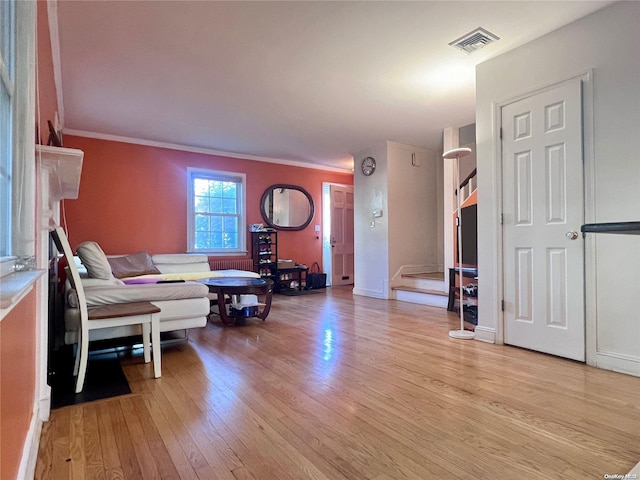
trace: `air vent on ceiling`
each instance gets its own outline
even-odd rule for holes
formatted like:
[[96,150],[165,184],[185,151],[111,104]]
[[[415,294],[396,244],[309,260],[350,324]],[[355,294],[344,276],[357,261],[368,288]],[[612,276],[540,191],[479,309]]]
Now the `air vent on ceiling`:
[[459,49],[467,53],[471,53],[486,46],[487,45],[495,41],[500,40],[498,36],[480,27],[449,43],[449,45]]

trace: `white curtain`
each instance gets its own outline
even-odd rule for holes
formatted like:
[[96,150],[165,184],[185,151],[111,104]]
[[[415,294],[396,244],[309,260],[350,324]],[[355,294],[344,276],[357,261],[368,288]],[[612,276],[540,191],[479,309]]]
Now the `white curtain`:
[[35,257],[36,245],[36,178],[35,155],[35,136],[36,32],[36,2],[19,0],[16,4],[16,76],[15,89],[16,99],[14,139],[14,151],[12,171],[12,186],[13,190],[12,207],[12,255],[20,257]]

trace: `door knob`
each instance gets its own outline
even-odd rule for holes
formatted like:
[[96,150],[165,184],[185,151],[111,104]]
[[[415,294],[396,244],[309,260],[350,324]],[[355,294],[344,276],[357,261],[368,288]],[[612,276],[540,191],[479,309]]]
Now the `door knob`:
[[566,237],[571,240],[575,240],[578,238],[579,234],[577,231],[571,231],[566,233]]

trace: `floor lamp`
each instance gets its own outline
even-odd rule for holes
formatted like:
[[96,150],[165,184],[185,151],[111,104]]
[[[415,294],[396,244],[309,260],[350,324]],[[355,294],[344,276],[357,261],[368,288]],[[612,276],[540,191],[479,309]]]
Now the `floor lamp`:
[[[460,339],[473,339],[475,334],[472,331],[464,330],[464,311],[462,271],[462,232],[461,203],[460,180],[460,158],[468,155],[472,152],[470,148],[458,148],[443,152],[443,159],[456,159],[456,165],[455,170],[457,198],[457,238],[458,260],[458,266],[460,278],[459,285],[459,306],[460,326],[460,330],[452,330],[448,333],[450,337]],[[455,276],[455,268],[454,273]]]

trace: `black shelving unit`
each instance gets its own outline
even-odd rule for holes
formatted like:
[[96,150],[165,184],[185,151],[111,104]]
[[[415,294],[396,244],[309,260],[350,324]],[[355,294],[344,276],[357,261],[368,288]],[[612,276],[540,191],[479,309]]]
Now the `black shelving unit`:
[[253,268],[255,272],[266,278],[273,278],[275,268],[277,265],[278,254],[277,247],[277,231],[273,230],[265,230],[263,231],[251,232],[252,254]]

